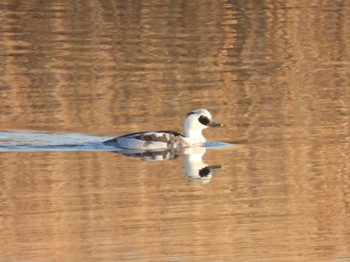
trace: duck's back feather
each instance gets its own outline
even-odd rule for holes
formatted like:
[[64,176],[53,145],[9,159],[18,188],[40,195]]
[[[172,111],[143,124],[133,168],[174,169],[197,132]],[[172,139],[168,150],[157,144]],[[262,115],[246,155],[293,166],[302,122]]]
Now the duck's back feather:
[[133,133],[121,136],[107,141],[103,143],[107,145],[133,149],[152,149],[169,148],[184,147],[189,145],[182,134],[172,131],[158,131],[154,132],[141,132]]

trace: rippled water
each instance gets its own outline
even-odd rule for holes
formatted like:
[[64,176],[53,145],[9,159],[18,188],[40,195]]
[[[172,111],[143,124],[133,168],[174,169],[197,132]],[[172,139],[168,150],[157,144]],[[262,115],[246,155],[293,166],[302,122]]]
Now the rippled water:
[[[349,195],[350,103],[350,37],[350,4],[346,1],[281,1],[70,1],[2,0],[0,7],[0,261],[337,261],[350,261]],[[172,130],[181,133],[185,114],[196,108],[207,108],[215,119],[226,124],[222,128],[204,130],[207,146],[186,151],[146,154],[119,151],[102,145],[102,141],[125,133],[149,130]]]

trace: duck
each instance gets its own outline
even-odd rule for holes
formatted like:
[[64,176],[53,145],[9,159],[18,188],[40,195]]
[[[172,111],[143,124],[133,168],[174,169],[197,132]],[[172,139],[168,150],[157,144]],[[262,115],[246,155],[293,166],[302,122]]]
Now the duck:
[[203,130],[209,127],[223,127],[222,123],[213,120],[211,114],[205,109],[196,109],[188,113],[185,119],[184,126],[185,135],[172,131],[152,131],[132,133],[120,136],[104,142],[104,145],[116,147],[123,149],[148,150],[166,149],[199,146],[203,145],[206,141],[206,140],[202,133]]

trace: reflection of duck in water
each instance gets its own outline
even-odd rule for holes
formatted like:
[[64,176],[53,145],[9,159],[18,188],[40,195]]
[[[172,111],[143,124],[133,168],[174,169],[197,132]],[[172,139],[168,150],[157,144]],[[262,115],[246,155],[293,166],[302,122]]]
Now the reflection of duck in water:
[[191,148],[187,148],[185,153],[185,164],[186,176],[193,181],[199,182],[203,184],[210,182],[211,178],[215,171],[221,169],[222,165],[214,165],[210,166],[205,163],[202,158],[206,151],[206,148],[202,147],[195,147]]
[[202,158],[206,151],[206,147],[189,147],[187,148],[179,148],[151,151],[132,150],[124,149],[117,152],[130,156],[139,157],[146,161],[162,161],[176,158],[180,156],[184,155],[185,171],[188,178],[193,181],[199,182],[203,184],[209,183],[215,171],[221,169],[221,165],[214,165],[210,166],[203,162]]
[[185,128],[185,136],[176,132],[170,131],[145,132],[133,133],[118,137],[104,142],[104,144],[121,148],[144,150],[164,149],[184,147],[197,146],[204,144],[206,141],[201,131],[209,127],[215,127],[222,126],[222,124],[212,120],[211,114],[206,109],[198,109],[192,111],[186,116],[184,130]]
[[145,151],[147,150],[122,149],[117,150],[119,151],[114,151],[124,155],[141,158],[145,161],[161,161],[174,159],[179,157],[183,155],[184,153],[185,148],[175,148],[173,149],[152,150]]

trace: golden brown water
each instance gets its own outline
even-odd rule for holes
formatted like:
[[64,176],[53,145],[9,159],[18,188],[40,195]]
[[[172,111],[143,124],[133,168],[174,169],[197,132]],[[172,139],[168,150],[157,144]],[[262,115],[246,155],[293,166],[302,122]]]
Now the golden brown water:
[[72,132],[94,136],[113,136],[135,131],[166,129],[180,132],[187,112],[196,108],[207,108],[216,119],[226,124],[224,128],[204,131],[209,141],[237,142],[233,147],[207,150],[203,158],[209,165],[223,165],[205,185],[186,178],[183,156],[171,161],[149,162],[115,153],[99,151],[61,151],[1,152],[0,158],[0,261],[262,261],[350,261],[350,166],[349,162],[350,136],[350,2],[329,0],[223,1],[69,1],[1,0],[0,8],[0,131],[59,134]]

